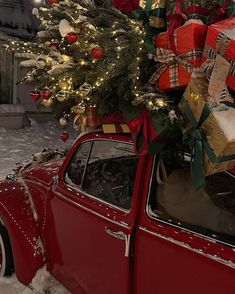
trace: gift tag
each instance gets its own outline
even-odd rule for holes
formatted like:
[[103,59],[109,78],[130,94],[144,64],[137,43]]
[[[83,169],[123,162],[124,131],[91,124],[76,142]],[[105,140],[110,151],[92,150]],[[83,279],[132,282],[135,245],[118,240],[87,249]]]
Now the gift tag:
[[[230,64],[225,58],[218,54],[217,55],[215,61],[214,67],[210,78],[208,89],[208,93],[209,93],[211,97],[211,101],[209,102],[213,102],[220,103],[223,90],[226,88],[226,81],[230,68]],[[225,100],[227,99],[222,99]]]

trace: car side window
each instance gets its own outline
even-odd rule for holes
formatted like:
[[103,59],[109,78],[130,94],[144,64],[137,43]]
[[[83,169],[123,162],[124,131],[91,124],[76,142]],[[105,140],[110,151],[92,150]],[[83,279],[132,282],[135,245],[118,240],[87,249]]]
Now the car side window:
[[78,187],[80,187],[82,183],[83,176],[85,171],[85,167],[87,162],[89,153],[91,146],[91,142],[89,141],[81,145],[75,153],[70,163],[65,175],[65,181],[67,184],[74,185]]
[[173,166],[166,166],[168,173],[168,177],[165,183],[161,185],[158,184],[156,178],[156,166],[153,174],[149,197],[148,210],[149,215],[165,222],[185,228],[216,239],[221,241],[235,245],[235,177],[226,172],[212,175],[206,178],[206,185],[204,189],[196,191],[192,184],[190,174],[190,168],[189,163],[184,162]]
[[94,141],[88,162],[82,186],[82,190],[88,194],[99,199],[121,208],[128,210],[130,209],[137,166],[138,161],[133,149],[133,145],[115,141],[101,140],[99,141]]

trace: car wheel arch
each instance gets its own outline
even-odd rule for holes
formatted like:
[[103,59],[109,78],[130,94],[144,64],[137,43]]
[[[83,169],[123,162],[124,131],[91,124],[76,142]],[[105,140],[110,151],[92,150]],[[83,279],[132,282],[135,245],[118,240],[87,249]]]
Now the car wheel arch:
[[24,284],[29,284],[37,271],[41,267],[45,264],[44,250],[41,247],[40,232],[36,221],[33,216],[33,212],[29,204],[25,199],[25,195],[24,190],[12,191],[11,192],[10,183],[8,189],[1,189],[0,197],[0,225],[3,223],[8,233],[12,249],[15,271],[18,280]]

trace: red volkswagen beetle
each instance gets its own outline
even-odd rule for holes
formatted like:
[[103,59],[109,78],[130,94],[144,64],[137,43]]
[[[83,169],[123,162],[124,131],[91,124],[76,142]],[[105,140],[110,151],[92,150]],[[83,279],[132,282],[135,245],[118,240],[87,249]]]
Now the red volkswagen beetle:
[[159,167],[163,166],[157,156],[136,156],[133,150],[133,144],[130,135],[114,134],[106,134],[97,131],[79,136],[66,158],[49,161],[34,167],[30,167],[17,177],[10,177],[0,183],[0,211],[1,223],[0,227],[1,265],[1,275],[10,275],[14,270],[21,283],[29,284],[38,269],[45,264],[52,275],[74,294],[155,294],[181,293],[189,294],[220,293],[234,294],[235,268],[235,184],[234,176],[226,172],[208,177],[205,189],[201,191],[195,191],[191,184],[188,162],[186,156],[175,155],[164,162],[167,175],[162,179]]

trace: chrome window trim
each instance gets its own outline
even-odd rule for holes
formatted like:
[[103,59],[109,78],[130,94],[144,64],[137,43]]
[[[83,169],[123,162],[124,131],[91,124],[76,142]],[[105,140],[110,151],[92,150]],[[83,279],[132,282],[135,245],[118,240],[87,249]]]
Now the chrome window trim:
[[66,201],[70,203],[75,205],[76,206],[85,210],[86,211],[91,213],[92,214],[97,216],[110,222],[118,225],[124,228],[128,229],[132,228],[127,224],[121,223],[104,216],[91,209],[87,208],[87,207],[80,204],[75,201],[74,201],[69,198],[64,196],[64,195],[57,191],[53,192],[60,198],[61,198]]
[[[84,178],[86,174],[86,171],[87,167],[90,157],[94,143],[94,140],[90,141],[88,139],[88,142],[90,142],[89,150],[88,153],[86,163],[84,167],[84,169],[81,182],[80,187],[81,187],[83,186]],[[79,151],[78,149],[77,153]]]
[[[228,243],[224,241],[217,239],[201,233],[194,231],[191,230],[182,226],[177,225],[165,220],[161,219],[161,217],[153,213],[149,203],[150,201],[150,196],[151,186],[153,178],[154,169],[156,160],[156,156],[155,155],[153,162],[151,175],[150,179],[150,183],[149,187],[147,200],[146,202],[145,211],[148,217],[153,220],[170,226],[178,229],[181,231],[189,232],[190,233],[194,236],[197,236],[208,240],[212,242],[216,242],[227,246],[231,248],[235,248],[235,244]],[[228,172],[225,173],[227,173],[230,175],[232,175]],[[217,234],[216,231],[215,234]]]
[[[91,195],[84,191],[78,186],[73,186],[66,182],[65,179],[65,175],[67,171],[67,168],[63,176],[63,184],[76,192],[80,193],[85,196],[87,196],[87,197],[102,203],[111,208],[114,208],[120,211],[125,213],[130,214],[132,207],[130,207],[130,209],[121,208],[115,205],[96,197]],[[81,144],[83,144],[87,142],[91,142],[89,152],[84,170],[83,175],[82,181],[81,185],[82,185],[85,174],[86,169],[90,156],[92,149],[93,146],[95,141],[103,141],[120,142],[124,144],[131,145],[133,146],[133,143],[129,142],[124,142],[117,140],[102,138],[95,138],[91,139],[88,139]],[[133,200],[133,197],[134,193],[133,193],[132,198]],[[133,154],[135,154],[134,152],[133,150]]]

